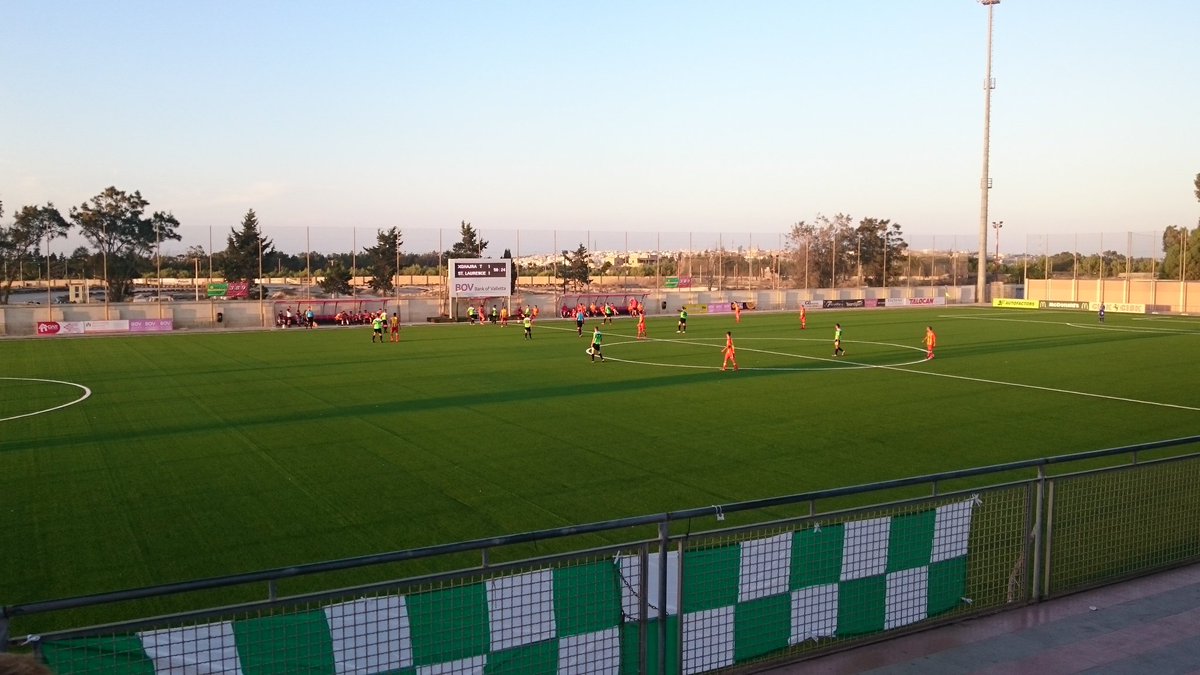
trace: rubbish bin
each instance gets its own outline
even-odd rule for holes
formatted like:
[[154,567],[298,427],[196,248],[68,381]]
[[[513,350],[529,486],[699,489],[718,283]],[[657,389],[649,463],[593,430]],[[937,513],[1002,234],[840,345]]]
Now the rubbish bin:
[[217,312],[216,315],[216,319],[217,323],[222,323],[223,321],[223,312]]
[[666,301],[662,301],[661,305],[661,309],[665,311],[667,308],[667,303]]

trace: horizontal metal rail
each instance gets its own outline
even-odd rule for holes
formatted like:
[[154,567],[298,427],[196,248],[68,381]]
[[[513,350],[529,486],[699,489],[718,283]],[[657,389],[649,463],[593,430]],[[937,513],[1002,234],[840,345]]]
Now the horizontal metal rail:
[[339,571],[560,538],[637,527],[668,524],[696,518],[805,503],[812,505],[816,501],[1014,471],[1137,453],[1200,443],[1199,435],[1135,445],[1005,463],[784,496],[702,507],[466,541],[264,570],[253,572],[65,598],[10,605],[0,607],[0,618],[8,619],[19,616],[44,613],[263,582],[269,582],[315,574]]

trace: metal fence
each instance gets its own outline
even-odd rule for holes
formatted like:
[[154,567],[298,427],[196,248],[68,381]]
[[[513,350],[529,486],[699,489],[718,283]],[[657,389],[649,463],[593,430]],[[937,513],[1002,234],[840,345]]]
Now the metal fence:
[[[0,647],[32,648],[59,673],[169,672],[320,673],[447,672],[530,673],[703,673],[732,667],[754,669],[1022,604],[1194,560],[1200,555],[1200,500],[1194,489],[1200,469],[1200,436],[734,504],[723,505],[123,592],[4,607],[0,619]],[[267,588],[263,599],[210,609],[172,611],[162,616],[32,634],[27,625],[68,626],[89,607],[118,617],[129,603],[164,600],[191,606],[249,584]],[[355,569],[417,562],[439,571],[371,585],[278,597],[279,583]],[[598,538],[627,543],[584,547]],[[522,558],[531,548],[555,553]]]
[[[652,269],[662,258],[679,261],[678,273],[699,278],[714,275],[759,278],[785,273],[792,279],[786,286],[804,288],[805,266],[789,259],[807,249],[800,239],[792,239],[789,224],[774,231],[701,232],[639,229],[634,230],[501,228],[475,222],[476,244],[485,244],[479,255],[499,258],[506,250],[523,265],[546,266],[563,261],[563,254],[584,247],[598,265],[608,261],[615,269],[626,265]],[[1036,230],[1003,230],[1005,241],[987,249],[988,257],[995,262],[1060,257],[1054,270],[1087,277],[1097,273],[1065,261],[1107,252],[1110,258],[1143,258],[1162,263],[1167,253],[1162,230],[1041,234]],[[301,227],[262,222],[260,232],[271,244],[260,277],[283,277],[302,272],[306,284],[311,274],[325,267],[325,258],[348,254],[357,267],[369,265],[366,249],[378,245],[381,232],[387,232],[392,224],[373,226],[340,225]],[[221,265],[212,257],[226,251],[231,233],[241,230],[240,222],[207,225],[185,224],[176,229],[177,237],[156,242],[146,260],[154,262],[154,277],[211,278]],[[946,277],[942,283],[958,284],[952,278],[975,274],[969,261],[978,254],[980,242],[977,233],[909,233],[901,235],[905,247],[895,253],[907,259],[891,267],[891,275],[905,277]],[[102,277],[100,255],[88,252],[89,245],[76,231],[63,238],[46,244],[52,257],[49,268],[44,258],[22,262],[17,279]],[[463,239],[460,226],[429,227],[398,224],[401,256],[433,254],[427,265],[441,266],[444,254]],[[851,230],[844,238],[837,264],[840,280],[872,278],[872,252],[886,242]],[[403,271],[399,274],[425,274],[420,271]]]

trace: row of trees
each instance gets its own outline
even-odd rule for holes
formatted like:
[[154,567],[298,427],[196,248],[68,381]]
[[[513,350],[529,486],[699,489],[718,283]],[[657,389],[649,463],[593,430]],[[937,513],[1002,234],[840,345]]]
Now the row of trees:
[[[112,297],[120,298],[128,296],[132,290],[132,280],[139,276],[159,241],[166,239],[180,239],[177,230],[180,224],[171,213],[158,211],[146,215],[149,203],[137,192],[129,193],[110,187],[88,201],[70,209],[68,219],[51,203],[41,206],[24,206],[16,212],[12,226],[0,231],[0,257],[4,261],[3,284],[0,288],[0,300],[7,303],[14,281],[23,273],[27,262],[46,259],[41,254],[41,246],[57,238],[65,237],[72,228],[76,229],[102,259],[102,273]],[[0,203],[0,217],[4,206]]]
[[[364,248],[360,259],[355,253],[289,255],[276,251],[273,241],[264,235],[253,208],[246,213],[239,228],[231,228],[224,250],[209,252],[198,246],[189,247],[183,255],[159,257],[161,242],[181,239],[178,220],[169,212],[147,212],[149,202],[137,191],[130,193],[111,186],[80,206],[70,208],[66,218],[52,202],[41,206],[25,206],[15,212],[12,226],[0,229],[0,260],[4,274],[0,280],[0,303],[8,303],[15,282],[63,270],[62,278],[102,278],[110,300],[119,301],[131,297],[134,279],[151,276],[176,277],[198,276],[202,266],[228,280],[253,280],[267,274],[295,274],[318,269],[328,292],[349,293],[352,276],[368,274],[370,288],[383,293],[392,292],[396,274],[432,274],[447,257],[474,257],[488,246],[469,223],[462,222],[463,239],[448,252],[403,253],[403,236],[397,228],[378,231],[375,244]],[[43,255],[53,240],[66,237],[74,228],[92,247],[79,247],[68,255]],[[0,200],[0,219],[4,214],[4,204]]]
[[[212,271],[231,281],[307,273],[323,277],[325,291],[349,294],[352,277],[365,275],[372,291],[391,294],[396,276],[437,274],[446,259],[484,257],[489,244],[469,222],[460,222],[460,239],[448,251],[404,252],[402,231],[394,227],[376,232],[376,241],[359,252],[287,254],[277,251],[272,240],[264,236],[254,209],[247,211],[239,227],[231,228],[222,251],[206,251],[200,246],[189,247],[183,255],[159,257],[161,242],[181,239],[178,220],[170,212],[148,211],[149,203],[137,190],[131,193],[111,187],[63,215],[55,205],[23,206],[14,213],[12,226],[0,228],[0,260],[4,265],[0,283],[0,304],[8,302],[14,282],[62,269],[64,278],[103,278],[110,299],[123,300],[132,294],[133,280],[144,276],[189,277]],[[840,213],[795,223],[787,234],[785,251],[765,265],[760,262],[758,276],[770,275],[804,287],[834,287],[848,285],[889,286],[912,276],[913,259],[898,223],[870,216],[855,223],[851,216]],[[1154,272],[1162,279],[1200,279],[1200,229],[1168,226],[1162,234],[1162,263],[1146,258],[1129,259],[1114,250],[1084,257],[1065,251],[997,270],[1008,278],[1036,278],[1068,272],[1082,276],[1113,276],[1126,272]],[[595,275],[664,276],[694,275],[697,264],[709,280],[750,275],[753,265],[740,251],[668,257],[637,265],[609,261],[596,265],[582,242],[574,251],[563,250],[557,263],[523,268],[525,275],[555,275],[565,287],[586,288]],[[78,247],[69,255],[44,256],[51,242],[75,230],[91,247]],[[976,257],[966,256],[963,282],[979,268]],[[1195,196],[1200,202],[1200,176],[1195,175]],[[950,266],[955,277],[959,271],[957,258]],[[507,248],[500,257],[513,258]],[[4,217],[4,204],[0,201],[0,218]]]
[[855,225],[850,215],[839,213],[830,218],[819,214],[813,223],[801,221],[793,225],[787,236],[787,248],[793,259],[795,270],[803,269],[804,278],[813,280],[812,287],[837,287],[853,277],[859,285],[883,286],[892,284],[904,268],[907,244],[904,240],[901,225],[886,219],[864,218]]

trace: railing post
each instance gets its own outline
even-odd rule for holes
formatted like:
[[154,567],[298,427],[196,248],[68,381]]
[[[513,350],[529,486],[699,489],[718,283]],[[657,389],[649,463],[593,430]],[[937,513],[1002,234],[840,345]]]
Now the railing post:
[[684,577],[684,555],[686,540],[686,534],[684,539],[679,540],[677,548],[678,553],[677,558],[678,563],[676,596],[678,604],[677,642],[678,648],[676,653],[679,674],[684,671],[684,652],[685,648],[684,633],[684,614],[683,609],[684,587],[686,581]]
[[637,673],[649,673],[649,664],[647,656],[649,633],[647,629],[650,619],[649,599],[650,587],[650,544],[642,544],[637,550],[637,599]]
[[659,525],[659,541],[658,592],[658,623],[657,627],[658,637],[658,672],[665,675],[667,671],[668,605],[668,573],[669,521],[663,520]]
[[1043,554],[1042,541],[1042,531],[1044,520],[1045,465],[1040,465],[1037,470],[1038,474],[1036,485],[1036,496],[1034,508],[1034,520],[1031,534],[1032,538],[1033,562],[1031,569],[1032,582],[1031,587],[1031,599],[1036,602],[1041,600],[1041,562]]
[[9,640],[9,618],[0,610],[0,653],[7,651],[7,647]]
[[1047,480],[1046,514],[1045,529],[1043,542],[1044,554],[1043,558],[1044,574],[1042,589],[1043,596],[1048,594],[1051,580],[1051,568],[1053,553],[1053,523],[1055,500],[1055,481]]
[[277,587],[277,580],[268,580],[268,599],[272,601],[276,600],[278,598]]

